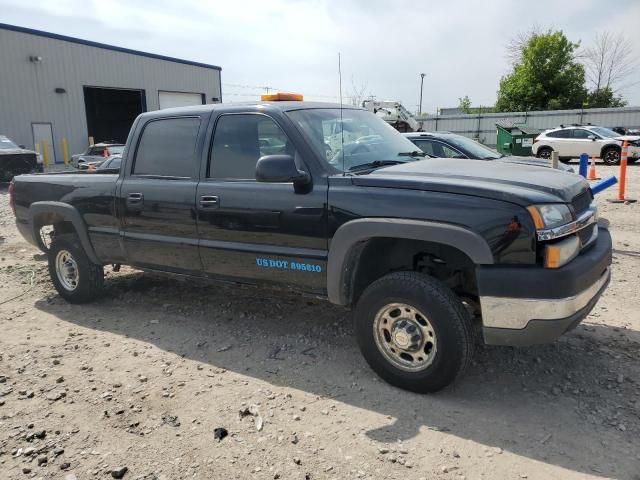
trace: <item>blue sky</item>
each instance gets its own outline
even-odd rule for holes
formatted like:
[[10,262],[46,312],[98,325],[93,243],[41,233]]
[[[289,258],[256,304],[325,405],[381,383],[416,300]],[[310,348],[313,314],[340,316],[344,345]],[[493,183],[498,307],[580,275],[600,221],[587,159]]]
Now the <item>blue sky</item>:
[[[588,46],[598,31],[624,32],[634,46],[636,61],[640,60],[640,0],[530,1],[496,0],[492,1],[450,0],[446,2],[398,0],[393,2],[381,0],[354,1],[338,0],[246,0],[224,1],[186,0],[181,2],[105,0],[95,1],[67,0],[0,0],[0,22],[14,24],[150,52],[215,64],[222,67],[223,97],[226,102],[257,99],[263,85],[303,93],[310,99],[334,101],[338,96],[337,51],[342,55],[343,93],[350,94],[353,84],[379,99],[400,100],[411,110],[417,109],[421,71],[426,73],[423,110],[433,112],[439,107],[457,106],[459,96],[469,95],[474,106],[494,104],[499,80],[510,68],[504,49],[510,38],[534,25],[562,29],[570,39]],[[640,69],[625,83],[635,83],[620,91],[631,105],[640,105]]]

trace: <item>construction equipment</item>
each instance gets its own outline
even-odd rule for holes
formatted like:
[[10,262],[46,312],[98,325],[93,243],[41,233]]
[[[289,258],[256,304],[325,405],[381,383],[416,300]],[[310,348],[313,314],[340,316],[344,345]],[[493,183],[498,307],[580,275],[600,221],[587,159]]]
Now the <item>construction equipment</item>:
[[[422,126],[409,111],[400,102],[394,101],[363,100],[361,107],[376,114],[380,112],[385,114],[384,120],[388,122],[398,130],[407,132],[409,131],[416,132],[423,131]],[[399,122],[404,122],[405,127],[401,126]]]

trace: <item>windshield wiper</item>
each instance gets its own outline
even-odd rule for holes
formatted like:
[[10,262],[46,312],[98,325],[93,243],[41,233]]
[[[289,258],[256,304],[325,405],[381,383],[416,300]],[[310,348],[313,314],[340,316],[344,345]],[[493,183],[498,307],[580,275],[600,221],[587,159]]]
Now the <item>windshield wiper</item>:
[[425,157],[426,155],[426,153],[420,150],[413,150],[415,151],[407,152],[401,152],[396,155],[401,156],[421,157]]
[[408,162],[404,160],[377,160],[370,162],[353,166],[348,169],[349,172],[355,172],[359,171],[372,170],[380,167],[387,166],[395,165],[404,163]]

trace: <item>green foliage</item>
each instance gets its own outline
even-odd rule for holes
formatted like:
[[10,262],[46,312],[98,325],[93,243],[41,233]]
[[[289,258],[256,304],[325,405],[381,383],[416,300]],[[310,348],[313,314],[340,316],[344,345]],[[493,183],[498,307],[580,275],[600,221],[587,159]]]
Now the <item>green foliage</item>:
[[459,101],[458,108],[461,112],[466,113],[471,113],[471,101],[468,96],[468,95],[463,96],[465,97],[459,98]]
[[584,106],[586,108],[611,108],[627,106],[628,102],[623,99],[621,95],[615,95],[611,88],[606,87],[590,92],[587,96]]
[[562,31],[550,31],[540,34],[532,34],[528,41],[523,45],[519,61],[514,64],[512,72],[501,79],[496,106],[496,111],[524,111],[581,108],[587,96],[584,67],[574,59],[574,53],[580,44],[569,41]]

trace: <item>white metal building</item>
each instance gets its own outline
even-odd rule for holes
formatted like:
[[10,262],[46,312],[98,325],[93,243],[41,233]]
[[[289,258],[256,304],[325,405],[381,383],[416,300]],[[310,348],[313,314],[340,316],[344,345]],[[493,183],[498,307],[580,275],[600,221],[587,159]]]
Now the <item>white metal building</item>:
[[29,148],[46,143],[50,162],[63,163],[62,139],[67,139],[70,154],[85,151],[91,136],[96,142],[112,140],[124,143],[133,120],[142,112],[170,107],[221,102],[221,67],[153,54],[0,23],[0,133]]

